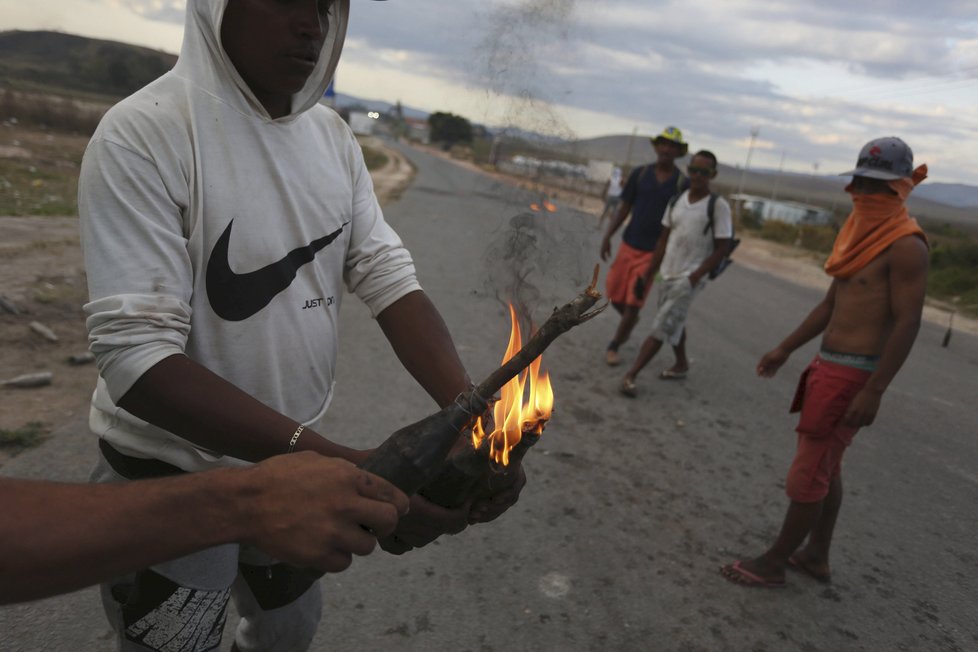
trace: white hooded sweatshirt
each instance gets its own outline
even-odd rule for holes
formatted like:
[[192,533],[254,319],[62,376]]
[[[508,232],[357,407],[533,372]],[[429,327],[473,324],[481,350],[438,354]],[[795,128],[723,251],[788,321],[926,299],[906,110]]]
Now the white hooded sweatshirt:
[[173,70],[112,108],[101,122],[86,151],[79,179],[79,212],[90,297],[86,309],[90,344],[100,371],[89,420],[92,430],[126,455],[159,459],[189,471],[245,462],[202,449],[119,408],[117,402],[143,373],[168,356],[183,353],[279,412],[315,428],[330,404],[338,345],[338,316],[344,284],[367,304],[374,316],[408,293],[419,289],[411,257],[383,217],[357,141],[337,113],[318,103],[335,71],[347,25],[349,0],[334,1],[327,36],[317,66],[302,89],[293,96],[291,114],[273,120],[240,77],[220,44],[220,27],[227,0],[189,0],[182,52]]

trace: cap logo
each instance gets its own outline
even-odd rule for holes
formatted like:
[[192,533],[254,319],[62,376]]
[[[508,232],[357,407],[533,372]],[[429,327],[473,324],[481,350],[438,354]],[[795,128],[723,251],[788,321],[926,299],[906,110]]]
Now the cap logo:
[[859,158],[857,162],[857,167],[865,167],[867,168],[893,170],[894,165],[892,161],[879,158],[879,152],[874,155],[871,149],[871,156]]
[[882,149],[878,146],[874,146],[869,150],[869,155],[872,157],[879,157],[882,153]]

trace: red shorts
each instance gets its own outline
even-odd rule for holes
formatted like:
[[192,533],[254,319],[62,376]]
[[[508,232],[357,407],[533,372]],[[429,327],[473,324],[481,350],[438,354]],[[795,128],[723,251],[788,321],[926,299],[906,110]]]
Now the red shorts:
[[797,428],[797,452],[786,479],[786,493],[792,501],[804,503],[818,502],[827,496],[830,482],[840,473],[843,454],[859,428],[843,425],[841,421],[851,401],[864,386],[871,372],[825,361],[817,357],[802,374],[790,412],[801,411]]
[[638,307],[643,306],[652,283],[646,286],[645,295],[641,300],[635,296],[634,289],[636,280],[645,273],[651,261],[653,252],[640,250],[630,246],[622,241],[619,250],[606,277],[606,294],[609,301],[614,304],[621,304]]

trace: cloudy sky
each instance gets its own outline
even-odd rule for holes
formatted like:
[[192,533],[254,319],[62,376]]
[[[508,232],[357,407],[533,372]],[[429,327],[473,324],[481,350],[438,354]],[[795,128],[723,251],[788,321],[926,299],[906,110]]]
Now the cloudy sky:
[[[369,99],[396,101],[427,111],[449,111],[492,126],[510,124],[558,136],[583,138],[613,134],[652,135],[671,123],[682,128],[693,148],[711,148],[725,164],[745,165],[752,131],[757,134],[749,166],[822,174],[849,170],[862,143],[877,136],[900,135],[913,147],[916,161],[929,163],[932,181],[978,184],[978,15],[973,1],[842,0],[686,0],[682,2],[651,0],[351,0],[351,25],[336,82],[337,91]],[[179,51],[185,0],[0,0],[0,29],[52,29],[146,45],[175,53]]]

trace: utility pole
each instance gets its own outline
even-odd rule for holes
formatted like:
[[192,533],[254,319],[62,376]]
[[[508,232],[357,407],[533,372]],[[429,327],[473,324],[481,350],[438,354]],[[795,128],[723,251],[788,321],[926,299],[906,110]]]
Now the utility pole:
[[[760,127],[755,126],[751,128],[751,137],[748,149],[745,165],[742,171],[737,194],[742,196],[744,187],[745,179],[749,166],[756,138],[758,136]],[[739,197],[735,203],[737,207],[737,217],[740,218],[740,208],[743,203],[743,199]]]
[[635,139],[637,132],[637,124],[633,129],[633,131],[629,140],[626,158],[625,164],[626,168],[631,168],[631,158]]
[[781,156],[777,175],[775,177],[774,185],[772,190],[771,199],[772,202],[776,201],[777,197],[777,193],[780,181],[781,175],[783,171],[783,165],[785,157],[785,152],[783,149]]
[[809,184],[809,188],[806,194],[806,203],[811,205],[812,201],[811,197],[816,176],[819,168],[819,164],[816,160],[812,165],[813,172],[812,173],[811,180]]

